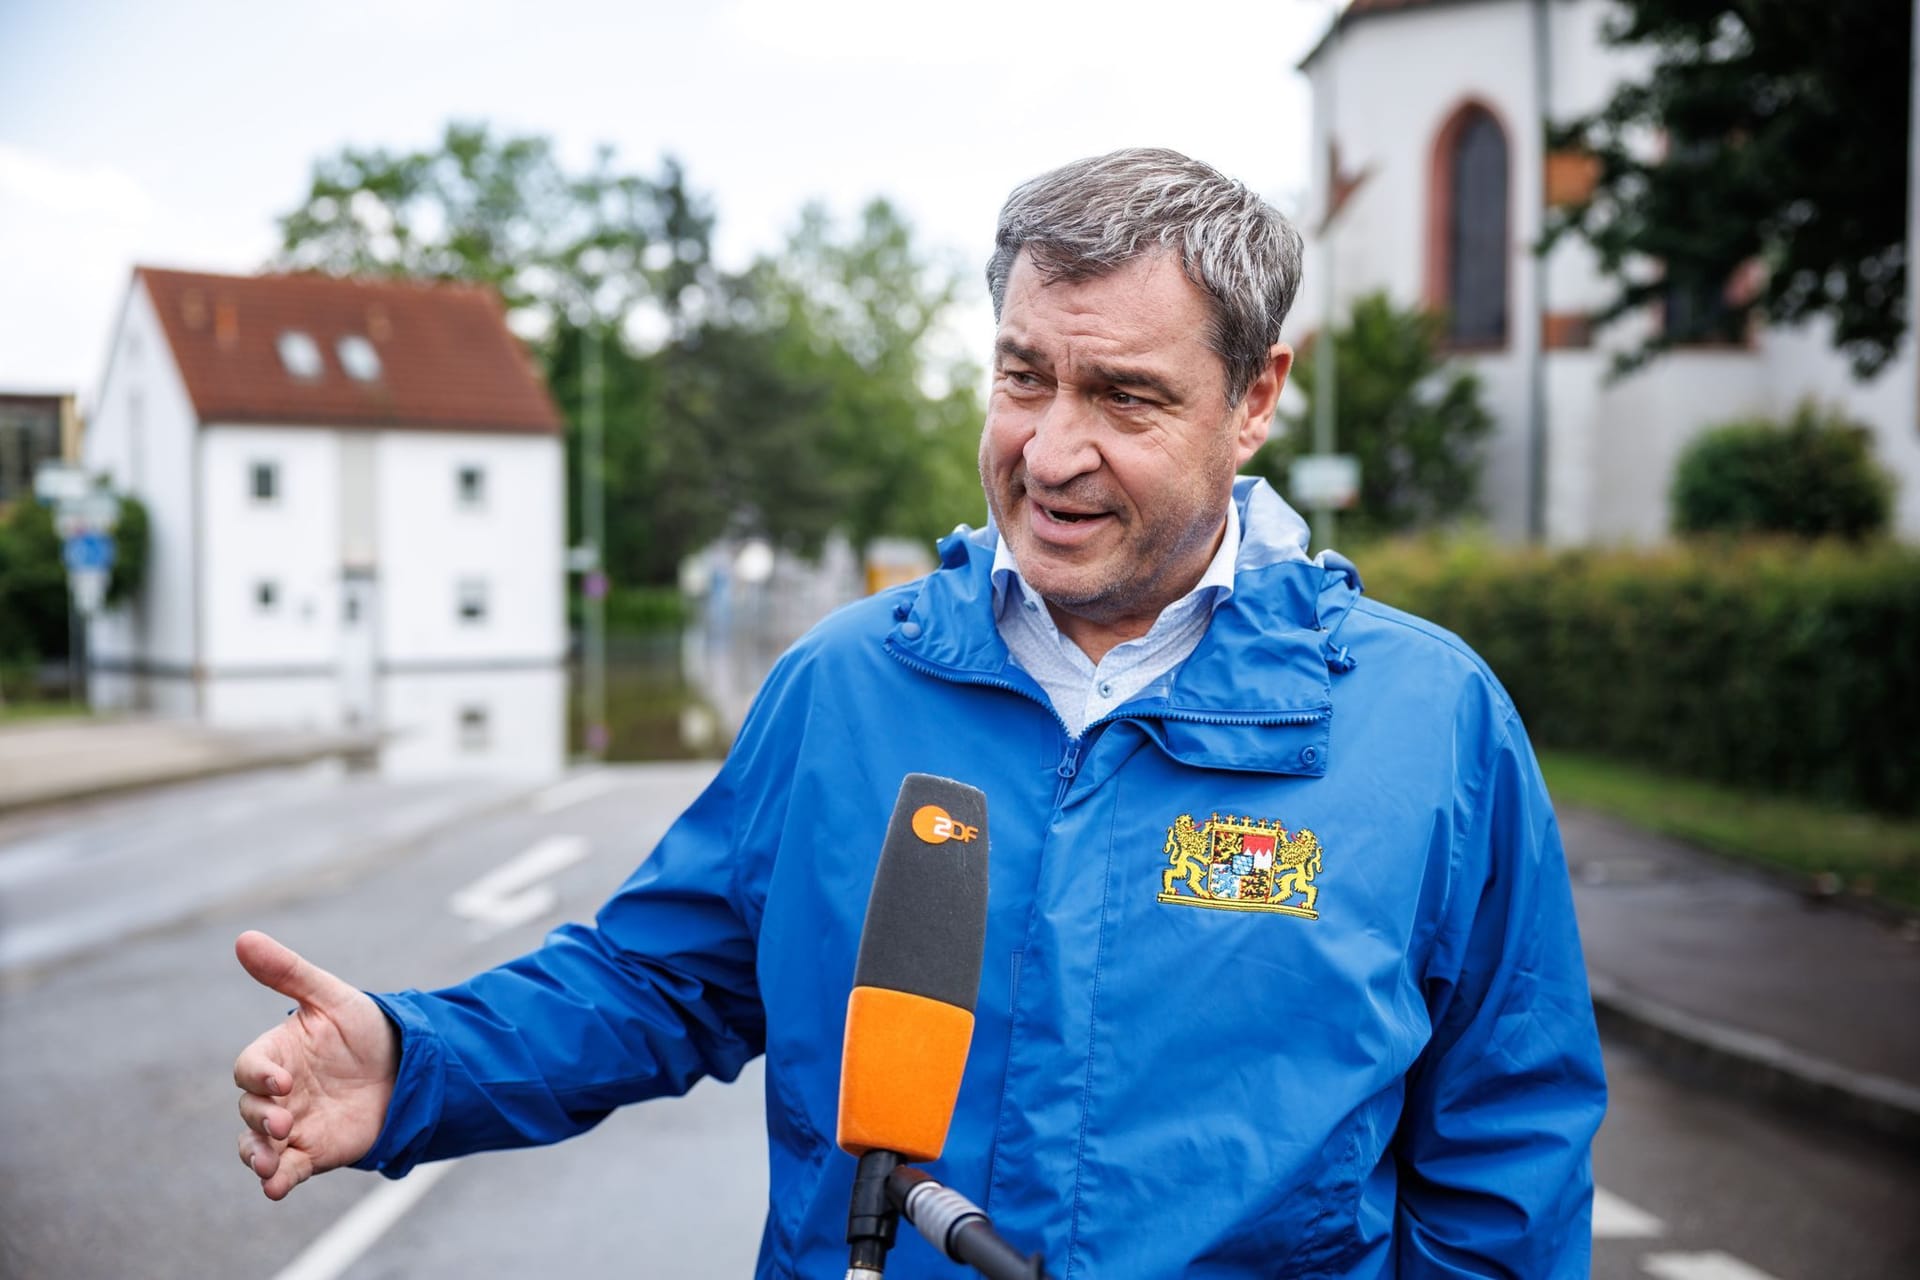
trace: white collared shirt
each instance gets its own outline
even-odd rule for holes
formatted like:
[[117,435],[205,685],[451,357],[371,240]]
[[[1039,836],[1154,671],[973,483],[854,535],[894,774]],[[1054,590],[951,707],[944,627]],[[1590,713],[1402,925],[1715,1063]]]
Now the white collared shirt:
[[1242,537],[1237,503],[1229,502],[1223,541],[1193,590],[1166,607],[1145,634],[1116,646],[1096,664],[1058,629],[1046,604],[1021,575],[1005,538],[998,537],[991,574],[996,625],[1016,662],[1041,686],[1072,738],[1178,666],[1198,647],[1216,609],[1232,595],[1235,563]]

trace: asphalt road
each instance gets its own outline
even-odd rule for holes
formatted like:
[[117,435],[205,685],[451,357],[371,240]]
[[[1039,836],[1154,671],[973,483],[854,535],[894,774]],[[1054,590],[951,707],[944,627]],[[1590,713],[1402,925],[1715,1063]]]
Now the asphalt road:
[[[230,956],[242,928],[262,927],[353,982],[371,988],[441,985],[533,946],[555,921],[587,915],[629,872],[712,770],[697,764],[609,769],[535,791],[469,784],[401,785],[313,770],[230,779],[0,823],[0,1278],[258,1277],[287,1280],[556,1275],[749,1275],[765,1198],[760,1071],[618,1114],[587,1136],[551,1149],[479,1156],[423,1169],[399,1183],[347,1172],[325,1176],[272,1205],[238,1163],[231,1058],[285,1009],[284,1000],[249,983]],[[1664,1076],[1630,1052],[1609,1052],[1614,1104],[1599,1144],[1594,1276],[1607,1280],[1864,1280],[1911,1276],[1920,1250],[1920,1165],[1823,1128],[1819,1117],[1764,1112]]]

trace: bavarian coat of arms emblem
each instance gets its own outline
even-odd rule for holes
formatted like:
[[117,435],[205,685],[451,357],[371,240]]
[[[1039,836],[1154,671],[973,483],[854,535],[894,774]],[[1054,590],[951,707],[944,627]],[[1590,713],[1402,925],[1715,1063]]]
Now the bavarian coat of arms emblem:
[[1308,829],[1291,835],[1280,821],[1214,814],[1203,824],[1197,826],[1190,814],[1180,814],[1169,829],[1163,850],[1171,864],[1163,873],[1158,902],[1245,911],[1268,911],[1317,920],[1315,876],[1322,870],[1322,850],[1316,835]]

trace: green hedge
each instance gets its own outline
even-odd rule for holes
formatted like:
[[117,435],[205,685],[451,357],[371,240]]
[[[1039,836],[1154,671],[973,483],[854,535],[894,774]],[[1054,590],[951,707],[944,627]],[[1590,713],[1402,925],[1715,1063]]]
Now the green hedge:
[[[606,599],[606,625],[610,635],[639,635],[678,631],[692,618],[692,607],[675,586],[636,586],[612,588]],[[585,626],[585,602],[576,586],[568,594],[568,625],[577,630]]]
[[1484,657],[1514,697],[1536,744],[1597,753],[1697,778],[1812,795],[1840,804],[1920,814],[1920,551],[1891,544],[1703,541],[1643,552],[1522,552],[1479,544],[1383,543],[1358,557],[1369,595],[1455,630]]

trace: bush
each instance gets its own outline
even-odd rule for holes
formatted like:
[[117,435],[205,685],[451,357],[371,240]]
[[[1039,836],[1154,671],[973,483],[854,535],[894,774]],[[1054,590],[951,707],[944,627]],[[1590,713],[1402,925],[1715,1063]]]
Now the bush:
[[1874,462],[1870,429],[1834,413],[1804,403],[1785,425],[1769,420],[1742,420],[1707,431],[1690,445],[1677,464],[1670,496],[1675,530],[1684,533],[1721,532],[1775,532],[1805,537],[1838,536],[1855,539],[1885,531],[1891,515],[1894,480]]
[[[643,635],[675,632],[685,626],[692,616],[692,608],[676,586],[620,586],[610,590],[605,603],[605,619],[609,635]],[[585,624],[585,601],[577,590],[567,593],[568,624],[575,630],[583,629]]]
[[1754,789],[1776,789],[1898,813],[1920,813],[1920,746],[1911,727],[1920,721],[1920,669],[1911,638],[1920,632],[1920,551],[1888,543],[1862,547],[1833,540],[1808,544],[1776,539],[1725,545],[1682,545],[1649,552],[1513,551],[1475,544],[1382,544],[1361,564],[1369,595],[1424,616],[1458,633],[1483,656],[1509,690],[1538,744],[1607,755],[1647,767]]

